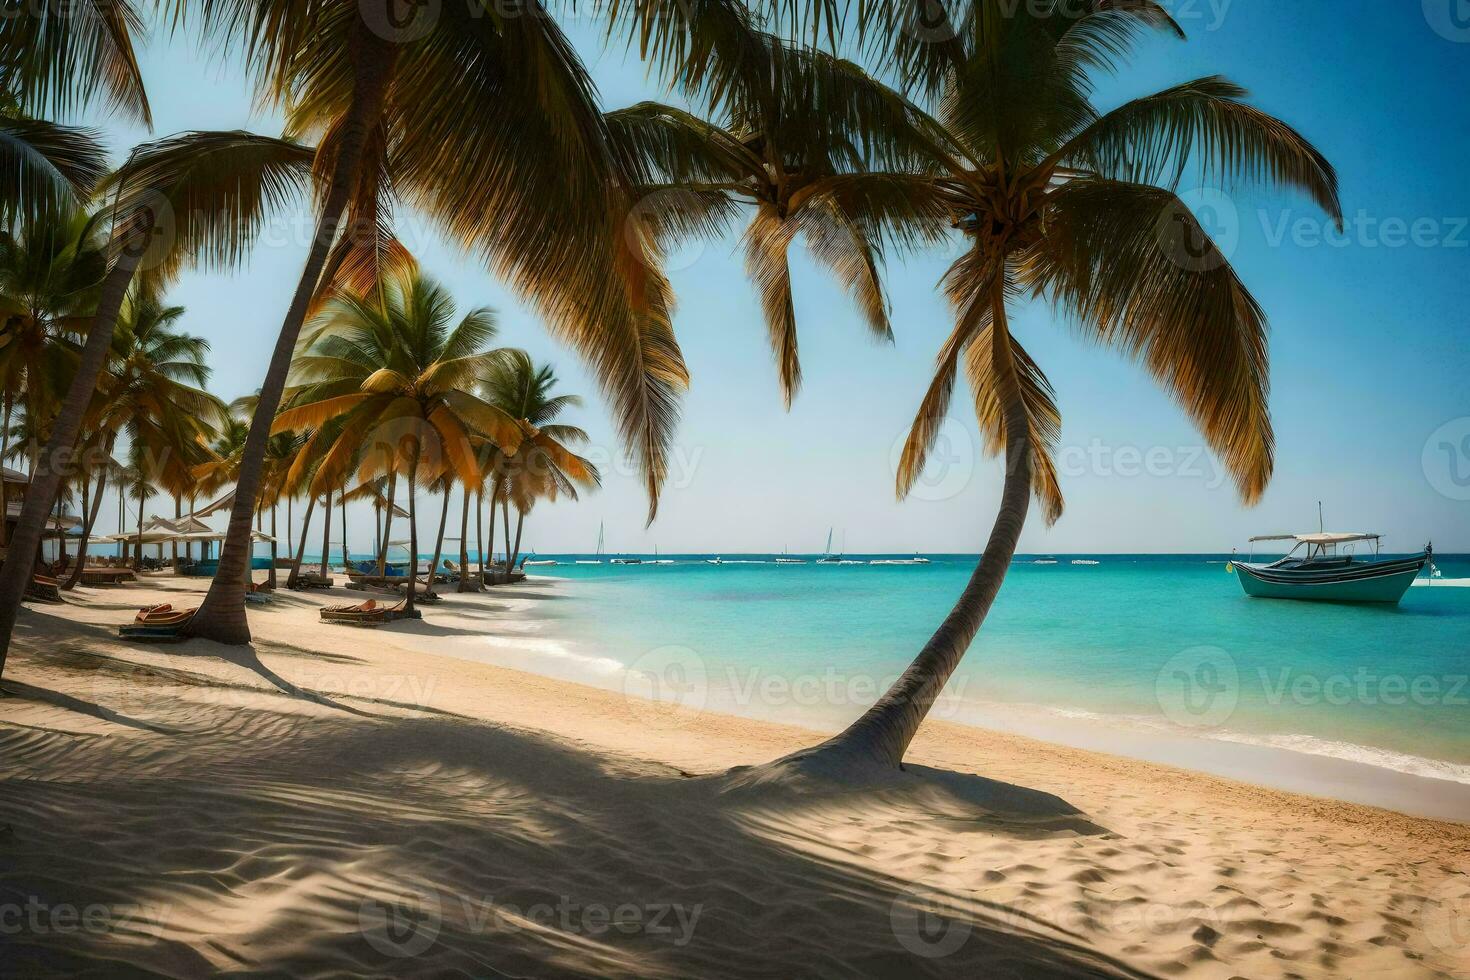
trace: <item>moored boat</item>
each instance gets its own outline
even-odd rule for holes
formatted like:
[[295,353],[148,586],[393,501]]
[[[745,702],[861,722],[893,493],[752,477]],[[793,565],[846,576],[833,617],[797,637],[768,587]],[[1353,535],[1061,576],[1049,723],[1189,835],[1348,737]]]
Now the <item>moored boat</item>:
[[[1392,558],[1381,557],[1379,551],[1381,536],[1375,533],[1315,532],[1296,534],[1263,535],[1250,538],[1252,546],[1261,541],[1294,541],[1294,545],[1284,557],[1269,563],[1232,561],[1227,568],[1235,572],[1245,593],[1255,597],[1307,600],[1312,601],[1398,603],[1432,556],[1432,547],[1411,556]],[[1353,552],[1357,543],[1372,543],[1373,554],[1360,555]]]

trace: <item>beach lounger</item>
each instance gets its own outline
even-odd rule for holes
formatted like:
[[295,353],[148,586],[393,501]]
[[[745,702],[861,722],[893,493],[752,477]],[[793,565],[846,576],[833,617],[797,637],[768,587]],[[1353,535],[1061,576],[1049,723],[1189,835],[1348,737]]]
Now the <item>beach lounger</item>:
[[185,639],[182,630],[195,613],[197,609],[176,610],[170,604],[164,604],[143,608],[137,614],[133,623],[119,627],[119,636],[123,639],[146,642],[177,642]]
[[39,602],[51,604],[59,604],[63,602],[59,587],[61,583],[56,579],[40,575],[35,575],[25,589],[23,598],[27,601]]
[[329,589],[335,587],[335,579],[316,573],[301,572],[293,582],[288,580],[288,587],[298,591],[315,588],[324,588]]
[[135,615],[134,625],[165,626],[176,625],[187,621],[195,613],[197,609],[175,609],[171,604],[166,603],[143,608]]
[[135,575],[130,569],[105,566],[89,566],[82,569],[81,576],[81,583],[87,585],[115,585],[135,580]]
[[[373,627],[409,617],[403,602],[389,606],[381,605],[375,600],[370,599],[360,604],[322,607],[320,617],[323,622],[366,627]],[[411,618],[421,618],[416,609]]]

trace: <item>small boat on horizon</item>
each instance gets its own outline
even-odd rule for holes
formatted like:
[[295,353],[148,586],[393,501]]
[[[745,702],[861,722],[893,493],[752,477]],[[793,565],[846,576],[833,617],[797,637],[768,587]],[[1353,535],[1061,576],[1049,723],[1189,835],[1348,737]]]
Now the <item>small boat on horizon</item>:
[[[1415,555],[1398,558],[1380,557],[1381,534],[1373,533],[1320,532],[1262,535],[1249,538],[1252,545],[1261,541],[1294,541],[1294,545],[1284,557],[1268,563],[1230,561],[1225,570],[1236,573],[1247,596],[1315,601],[1397,603],[1432,558],[1432,544]],[[1355,555],[1352,546],[1359,542],[1372,542],[1372,555]]]
[[1092,566],[1100,564],[1099,561],[1087,559],[1074,559],[1070,562],[1073,565]]
[[1058,564],[1058,559],[1054,556],[1041,556],[1033,561],[1032,564],[1043,565],[1054,565]]
[[634,557],[618,557],[610,559],[609,564],[616,565],[640,565],[644,563],[642,558]]

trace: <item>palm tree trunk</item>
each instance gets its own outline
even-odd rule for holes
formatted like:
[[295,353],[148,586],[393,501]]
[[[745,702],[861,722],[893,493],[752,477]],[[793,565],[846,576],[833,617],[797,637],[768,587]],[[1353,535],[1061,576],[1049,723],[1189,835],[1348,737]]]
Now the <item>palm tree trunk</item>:
[[303,560],[310,519],[315,506],[315,499],[313,495],[308,495],[308,501],[306,509],[298,547],[294,556],[292,566],[287,578],[287,588],[294,589],[299,585],[300,568]]
[[514,549],[513,554],[508,558],[507,569],[508,574],[515,566],[515,561],[519,558],[522,539],[522,533],[525,514],[518,509]]
[[341,547],[344,566],[344,574],[351,569],[351,563],[347,540],[347,501],[348,487],[344,484],[339,494],[339,499],[341,515],[341,526],[342,538]]
[[248,565],[251,509],[261,481],[271,426],[280,402],[302,324],[342,218],[358,169],[368,132],[379,120],[396,49],[369,29],[360,17],[353,21],[349,55],[354,71],[352,96],[343,125],[330,180],[306,264],[279,333],[242,452],[235,497],[217,574],[202,604],[185,629],[188,634],[236,645],[249,643],[250,632],[245,613],[242,571]]
[[382,535],[378,555],[378,574],[380,578],[386,574],[386,558],[390,537],[390,532],[395,504],[396,486],[396,470],[391,470],[388,475],[387,498]]
[[[171,557],[172,567],[175,573],[177,573],[179,555],[177,542],[176,540],[171,543]],[[175,517],[177,521],[182,515],[182,499],[179,493],[174,493],[175,507]]]
[[472,591],[469,585],[470,574],[469,569],[468,541],[470,496],[468,486],[466,486],[463,493],[459,558],[460,576],[457,591],[462,593]]
[[6,485],[4,480],[3,463],[8,457],[10,422],[13,409],[13,393],[6,391],[3,401],[3,419],[0,419],[0,548],[5,548],[8,544],[8,499]]
[[38,465],[44,461],[59,461],[76,443],[84,413],[93,395],[110,350],[117,317],[128,285],[145,250],[135,244],[135,234],[143,230],[141,217],[124,239],[127,243],[101,285],[95,315],[76,371],[60,410],[54,420],[45,452],[35,465],[0,577],[0,673],[3,669],[22,595],[33,574],[33,557],[39,545],[48,514],[56,498],[64,474],[58,466]]
[[1000,507],[982,557],[955,606],[906,671],[871,709],[844,731],[803,756],[830,750],[888,767],[900,767],[905,752],[920,725],[979,630],[1009,569],[1029,508],[1032,471],[1029,421],[1012,359],[1003,294],[998,285],[994,297],[993,361],[1006,422],[1006,470]]
[[278,506],[274,501],[271,508],[271,540],[269,552],[270,556],[270,567],[267,578],[268,587],[272,590],[276,589],[278,585],[277,565],[278,549],[277,514]]
[[417,585],[417,562],[416,479],[418,447],[415,447],[414,454],[409,463],[407,478],[409,503],[409,565],[406,583],[406,601],[404,609],[405,615],[411,618],[415,613]]
[[[483,526],[482,518],[484,510],[483,491],[477,489],[476,502],[476,524],[477,558],[480,580],[482,587],[489,584],[486,575],[486,567],[484,541],[482,534]],[[493,548],[494,532],[494,503],[492,494],[490,513],[489,539]]]
[[332,508],[332,491],[329,487],[326,492],[324,500],[324,516],[323,543],[321,565],[321,572],[323,577],[327,577],[329,573],[329,557]]
[[142,572],[142,551],[143,547],[142,536],[147,484],[140,478],[138,486],[139,507],[136,526],[136,535],[135,560],[137,571]]
[[444,489],[440,523],[432,562],[429,571],[427,582],[428,589],[432,592],[435,581],[437,568],[442,556],[442,548],[447,522],[451,486],[446,482]]
[[504,556],[505,563],[504,570],[504,583],[509,584],[511,577],[511,527],[509,513],[509,496],[508,492],[502,500],[502,515],[504,522],[505,549]]
[[88,544],[97,520],[106,486],[106,465],[100,467],[95,490],[92,498],[90,511],[84,514],[83,536],[79,546],[78,559],[62,589],[68,591],[75,589],[79,583],[88,552]]

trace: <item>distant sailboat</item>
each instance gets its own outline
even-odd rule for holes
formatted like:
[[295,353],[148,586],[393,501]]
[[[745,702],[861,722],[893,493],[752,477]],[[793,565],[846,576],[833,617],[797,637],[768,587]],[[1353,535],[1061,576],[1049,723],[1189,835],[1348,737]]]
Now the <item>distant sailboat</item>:
[[655,543],[654,550],[654,559],[649,563],[657,565],[671,565],[675,563],[672,559],[663,559],[658,557],[659,555],[658,547]]
[[600,522],[597,542],[595,554],[599,556],[597,559],[580,559],[576,560],[576,564],[600,565],[602,562],[600,556],[602,555],[604,546],[604,527],[603,522]]
[[535,556],[535,549],[532,548],[529,556],[521,562],[521,568],[539,566],[554,566],[558,563],[553,559],[537,559]]
[[843,560],[841,556],[832,551],[833,528],[829,527],[829,532],[827,538],[823,557],[817,560],[816,564],[841,564]]

